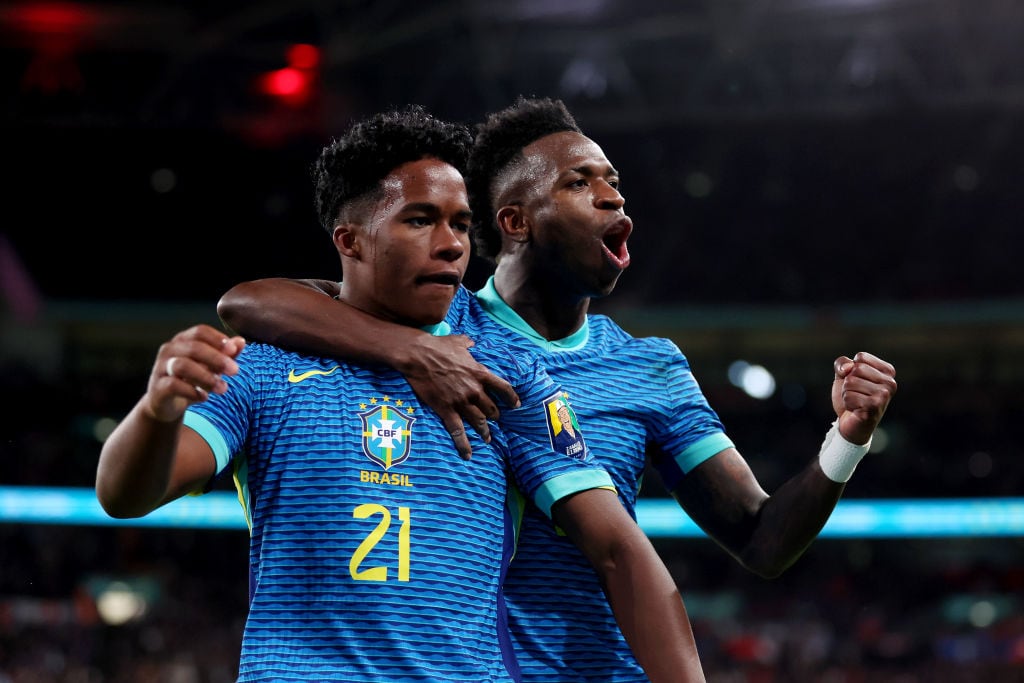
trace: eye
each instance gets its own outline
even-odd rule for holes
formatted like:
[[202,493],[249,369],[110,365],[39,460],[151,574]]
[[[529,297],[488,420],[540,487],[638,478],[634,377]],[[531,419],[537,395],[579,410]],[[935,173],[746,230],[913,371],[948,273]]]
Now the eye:
[[460,232],[467,233],[470,231],[471,226],[470,222],[464,221],[455,221],[451,223],[452,228]]
[[613,188],[617,190],[621,187],[621,181],[617,178],[612,178],[607,181],[609,185]]
[[586,178],[579,178],[569,183],[569,187],[578,188],[582,188],[587,187],[589,183]]
[[427,216],[413,216],[408,219],[407,222],[420,227],[428,227],[433,224],[433,219]]

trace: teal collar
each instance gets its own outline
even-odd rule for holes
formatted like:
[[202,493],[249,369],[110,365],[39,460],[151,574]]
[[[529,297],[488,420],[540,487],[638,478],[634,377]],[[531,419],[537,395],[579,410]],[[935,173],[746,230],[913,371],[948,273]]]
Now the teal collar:
[[424,331],[429,333],[434,336],[447,336],[451,334],[451,328],[447,321],[442,321],[437,324],[425,326],[421,328]]
[[503,326],[512,330],[531,340],[537,345],[549,351],[569,351],[577,349],[585,345],[589,337],[589,319],[585,318],[582,326],[576,332],[560,340],[549,341],[540,335],[521,318],[501,297],[494,286],[494,277],[490,276],[483,287],[476,292],[476,296],[483,309],[493,318]]

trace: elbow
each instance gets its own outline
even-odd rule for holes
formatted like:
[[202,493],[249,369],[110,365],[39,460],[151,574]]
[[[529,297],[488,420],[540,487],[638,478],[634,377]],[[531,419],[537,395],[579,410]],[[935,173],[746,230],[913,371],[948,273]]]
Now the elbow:
[[116,485],[101,475],[96,478],[95,491],[96,497],[103,511],[110,517],[116,519],[132,519],[142,517],[149,513],[154,507],[128,494],[123,488]]
[[102,485],[97,484],[96,489],[97,500],[105,513],[110,517],[116,519],[130,519],[142,516],[145,513],[140,513],[127,501],[106,491]]
[[755,566],[747,568],[753,573],[760,578],[770,580],[779,578],[785,571],[786,567],[782,566]]
[[767,556],[762,553],[752,552],[736,556],[741,566],[762,579],[775,579],[780,577],[793,563],[796,559],[784,558],[778,558]]
[[227,330],[232,332],[237,329],[238,314],[240,306],[234,293],[234,288],[221,296],[216,305],[216,312],[220,320]]

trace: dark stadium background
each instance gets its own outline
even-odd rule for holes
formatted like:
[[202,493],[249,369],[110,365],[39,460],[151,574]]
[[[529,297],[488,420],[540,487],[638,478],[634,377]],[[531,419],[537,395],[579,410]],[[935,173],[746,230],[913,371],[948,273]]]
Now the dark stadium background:
[[[216,321],[213,303],[238,280],[274,275],[336,277],[337,257],[313,218],[307,169],[320,146],[353,119],[392,105],[418,101],[440,116],[472,122],[521,94],[561,96],[618,167],[636,230],[630,244],[634,264],[613,296],[598,305],[636,334],[668,335],[679,343],[734,440],[770,491],[815,452],[829,421],[831,359],[867,349],[895,363],[901,387],[883,423],[887,447],[862,463],[843,499],[1005,499],[1024,494],[1021,433],[1024,326],[1024,284],[1017,264],[1024,244],[1024,5],[1006,0],[783,0],[745,3],[686,0],[520,0],[170,3],[144,2],[0,4],[0,153],[4,174],[0,226],[0,384],[4,397],[0,486],[91,487],[103,419],[122,416],[141,391],[158,343],[187,324]],[[819,539],[796,565],[774,582],[754,578],[704,538],[657,538],[690,609],[712,681],[1024,681],[1024,548],[1020,533],[995,537]],[[210,683],[232,680],[246,592],[244,531],[0,523],[0,681],[164,681]],[[121,626],[102,625],[93,602],[99,584],[127,579],[152,602],[146,616]],[[774,396],[755,400],[728,381],[735,360],[765,366],[778,382]],[[274,95],[264,86],[291,58],[299,91]],[[297,63],[296,44],[317,47],[318,64]],[[665,497],[654,479],[643,495]]]

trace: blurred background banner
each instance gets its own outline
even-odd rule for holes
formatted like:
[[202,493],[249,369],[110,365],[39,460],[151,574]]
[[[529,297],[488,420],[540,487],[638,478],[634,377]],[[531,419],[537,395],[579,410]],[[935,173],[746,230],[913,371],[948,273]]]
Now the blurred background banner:
[[[706,395],[763,485],[771,492],[816,453],[831,420],[832,359],[866,349],[896,364],[900,389],[823,535],[779,580],[756,579],[693,527],[650,472],[638,512],[688,601],[710,681],[786,682],[1021,680],[1024,663],[1024,544],[1020,510],[1024,487],[1024,283],[1019,266],[1024,240],[1024,3],[1005,0],[782,0],[744,3],[707,0],[388,0],[221,2],[7,2],[0,5],[0,162],[4,171],[0,233],[0,391],[5,396],[0,447],[0,681],[233,681],[246,597],[247,533],[231,484],[133,524],[104,519],[91,493],[101,443],[143,390],[158,345],[178,330],[202,321],[219,326],[214,307],[219,295],[240,280],[271,276],[340,277],[337,255],[314,217],[309,168],[321,146],[355,119],[389,107],[418,102],[439,116],[473,124],[521,94],[560,97],[617,167],[635,228],[629,244],[633,263],[612,295],[594,305],[634,334],[671,337],[684,352]],[[474,261],[466,283],[477,287],[488,270]]]
[[[1024,537],[1024,499],[994,499],[940,500],[841,500],[821,533],[820,538],[852,537],[863,538],[1006,537]],[[189,529],[247,529],[238,496],[226,491],[179,499],[139,519],[113,519],[100,508],[93,489],[46,487],[16,487],[0,486],[0,524],[22,523],[97,526],[159,527]],[[703,537],[703,531],[671,500],[649,498],[638,501],[637,520],[648,536],[654,538]]]

